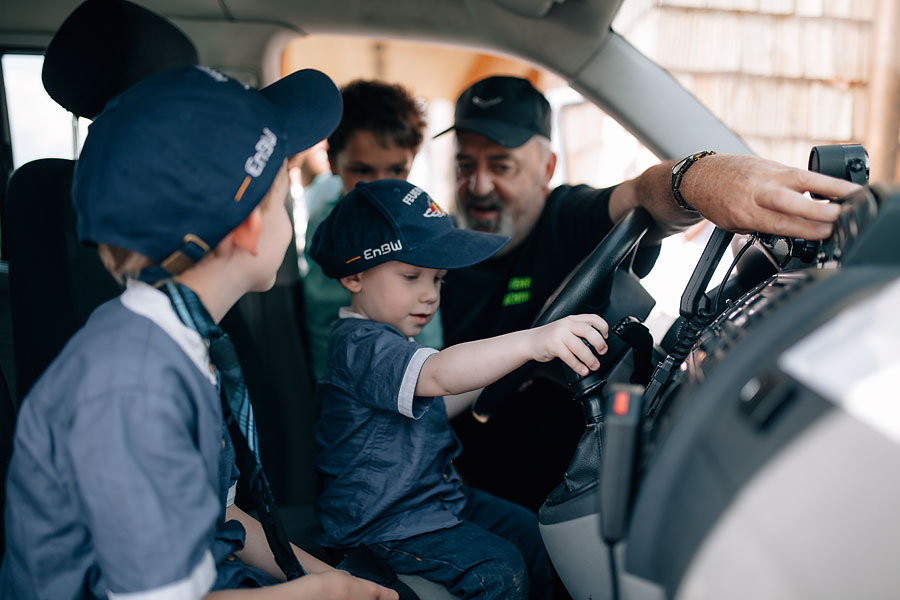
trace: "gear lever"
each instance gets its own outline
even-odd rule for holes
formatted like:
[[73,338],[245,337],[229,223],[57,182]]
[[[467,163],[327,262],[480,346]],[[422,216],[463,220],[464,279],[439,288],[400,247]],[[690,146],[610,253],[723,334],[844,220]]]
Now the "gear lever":
[[[566,367],[566,379],[574,393],[573,399],[581,403],[585,421],[586,429],[578,444],[564,476],[563,484],[555,489],[547,500],[551,502],[560,501],[596,485],[601,462],[601,431],[604,421],[604,391],[610,366],[616,364],[629,349],[633,350],[635,367],[631,378],[632,382],[646,384],[652,371],[652,337],[646,326],[637,319],[629,316],[622,319],[612,328],[608,340],[608,352],[598,356],[602,367],[584,378]],[[587,346],[594,348],[586,341]]]

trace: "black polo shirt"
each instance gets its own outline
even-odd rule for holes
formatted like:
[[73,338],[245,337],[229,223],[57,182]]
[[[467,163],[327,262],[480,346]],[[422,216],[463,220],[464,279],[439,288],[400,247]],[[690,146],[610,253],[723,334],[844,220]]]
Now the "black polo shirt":
[[[613,187],[599,190],[584,185],[574,186],[563,185],[552,191],[531,234],[512,252],[471,267],[450,272],[445,279],[441,307],[446,345],[489,337],[529,327],[548,298],[572,269],[599,243],[612,227],[608,206]],[[455,462],[463,478],[473,485],[536,510],[549,492],[560,481],[584,427],[582,413],[567,391],[546,380],[537,380],[512,400],[486,424],[477,423],[467,411],[454,420],[454,427],[462,442],[463,454]]]
[[471,267],[451,271],[445,278],[441,307],[446,345],[489,337],[529,327],[547,299],[567,275],[603,238],[612,226],[608,208],[612,188],[598,190],[585,185],[573,186],[563,185],[553,190],[547,199],[546,205],[533,230],[520,246],[508,254],[488,260]]

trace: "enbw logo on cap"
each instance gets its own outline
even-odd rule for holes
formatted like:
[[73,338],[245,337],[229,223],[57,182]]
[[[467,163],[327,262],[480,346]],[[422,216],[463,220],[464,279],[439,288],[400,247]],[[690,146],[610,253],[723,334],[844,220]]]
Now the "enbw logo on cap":
[[277,144],[277,137],[268,127],[264,127],[260,138],[254,148],[257,152],[248,158],[245,164],[245,171],[252,177],[257,177],[262,173]]

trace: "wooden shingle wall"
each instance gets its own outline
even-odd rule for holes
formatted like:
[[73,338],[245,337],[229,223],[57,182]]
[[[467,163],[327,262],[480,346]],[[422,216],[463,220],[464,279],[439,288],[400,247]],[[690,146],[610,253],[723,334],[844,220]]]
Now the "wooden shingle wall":
[[836,143],[865,143],[867,101],[866,90],[873,45],[872,23],[877,0],[625,0],[614,27],[638,48],[668,70],[750,145],[759,155],[804,168],[812,145]]

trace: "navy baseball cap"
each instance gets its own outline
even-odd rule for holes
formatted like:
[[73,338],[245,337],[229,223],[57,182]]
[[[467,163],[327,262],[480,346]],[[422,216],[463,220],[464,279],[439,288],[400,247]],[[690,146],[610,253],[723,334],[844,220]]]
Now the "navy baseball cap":
[[551,135],[551,108],[546,98],[526,79],[509,76],[492,76],[477,82],[463,92],[456,103],[454,125],[434,137],[438,137],[454,129],[478,133],[507,148],[516,148],[524,144],[535,135],[540,135],[549,139]]
[[458,228],[450,217],[421,189],[405,181],[388,179],[368,183],[360,182],[341,200],[317,229],[311,243],[310,256],[319,264],[326,275],[337,279],[363,271],[386,262],[395,260],[417,266],[438,269],[451,269],[469,266],[491,257],[509,241],[509,237]]
[[160,264],[142,273],[141,278],[152,282],[188,269],[239,225],[266,195],[286,157],[305,150],[332,133],[342,114],[342,100],[336,85],[323,73],[313,70],[300,70],[258,91],[214,70],[197,66],[183,66],[149,76],[109,102],[92,123],[74,172],[73,201],[78,217],[78,238],[87,243],[102,243],[136,251]]

